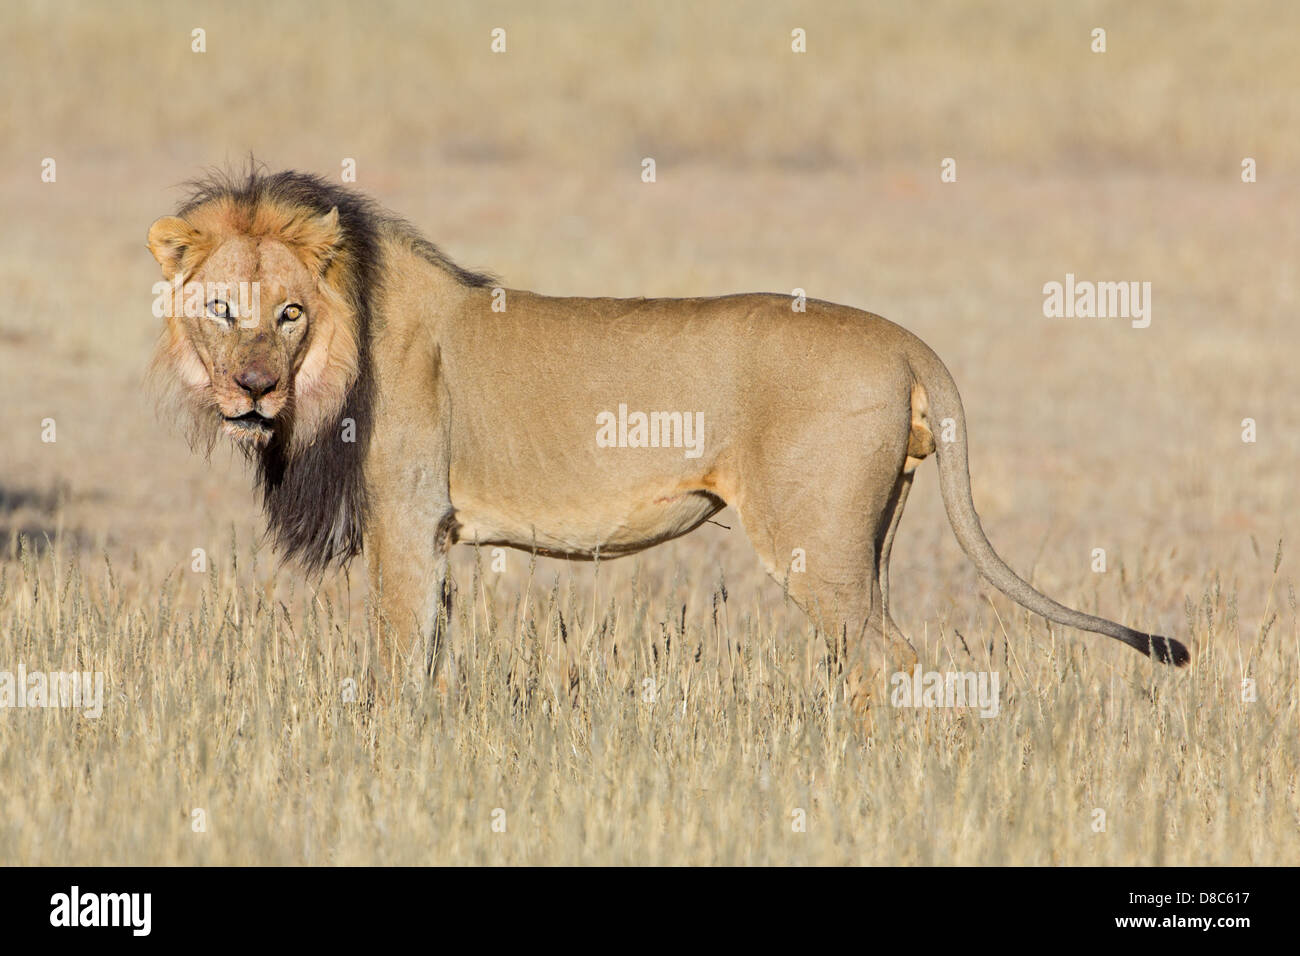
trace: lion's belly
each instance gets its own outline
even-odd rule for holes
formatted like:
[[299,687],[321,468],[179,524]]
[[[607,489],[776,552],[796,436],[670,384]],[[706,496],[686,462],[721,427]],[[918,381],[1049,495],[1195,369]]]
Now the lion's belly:
[[538,506],[527,512],[490,504],[470,494],[453,495],[459,542],[512,547],[557,556],[583,558],[629,554],[689,532],[725,506],[720,499],[701,490],[648,495],[636,501],[618,506],[611,502],[587,501],[580,506]]

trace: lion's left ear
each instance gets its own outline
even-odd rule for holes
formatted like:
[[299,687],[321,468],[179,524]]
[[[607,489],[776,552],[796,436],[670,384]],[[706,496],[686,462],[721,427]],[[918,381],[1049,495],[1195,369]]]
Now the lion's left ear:
[[328,213],[302,222],[296,228],[289,231],[285,237],[299,252],[304,264],[318,275],[322,274],[342,242],[343,236],[339,221],[338,209],[336,205]]
[[187,221],[175,216],[165,216],[156,220],[150,227],[147,240],[150,250],[159,264],[166,279],[171,280],[179,269],[185,252],[196,240],[197,232]]

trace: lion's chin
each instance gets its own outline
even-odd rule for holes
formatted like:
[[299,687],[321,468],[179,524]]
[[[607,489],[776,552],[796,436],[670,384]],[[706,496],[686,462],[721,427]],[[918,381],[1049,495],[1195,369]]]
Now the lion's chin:
[[272,420],[253,412],[238,416],[225,416],[223,426],[225,433],[239,444],[260,448],[268,444],[273,434]]

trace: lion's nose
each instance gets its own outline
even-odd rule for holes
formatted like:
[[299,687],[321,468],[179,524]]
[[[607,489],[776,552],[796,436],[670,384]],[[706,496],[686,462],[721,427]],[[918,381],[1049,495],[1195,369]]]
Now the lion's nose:
[[262,366],[254,365],[240,372],[235,378],[236,383],[255,401],[275,388],[279,378]]

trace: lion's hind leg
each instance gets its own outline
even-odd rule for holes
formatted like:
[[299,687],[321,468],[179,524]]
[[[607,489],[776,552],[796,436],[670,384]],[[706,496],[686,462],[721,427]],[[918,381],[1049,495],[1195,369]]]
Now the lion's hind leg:
[[[897,515],[901,513],[905,487],[892,477],[882,482],[878,459],[870,469],[866,463],[844,463],[811,481],[806,493],[791,497],[788,492],[791,483],[780,475],[766,475],[767,481],[747,481],[735,505],[739,517],[764,566],[808,616],[828,645],[833,675],[844,680],[847,694],[859,711],[884,688],[891,672],[911,669],[916,660],[915,650],[887,618],[879,571],[888,554]],[[901,474],[906,445],[905,434],[897,447],[897,474]]]
[[886,522],[882,522],[876,561],[878,599],[873,602],[873,611],[867,627],[871,635],[880,636],[895,658],[905,666],[900,669],[910,671],[917,661],[914,646],[892,618],[890,611],[889,563],[893,544],[913,479],[913,471],[905,469],[899,476],[888,509]]

